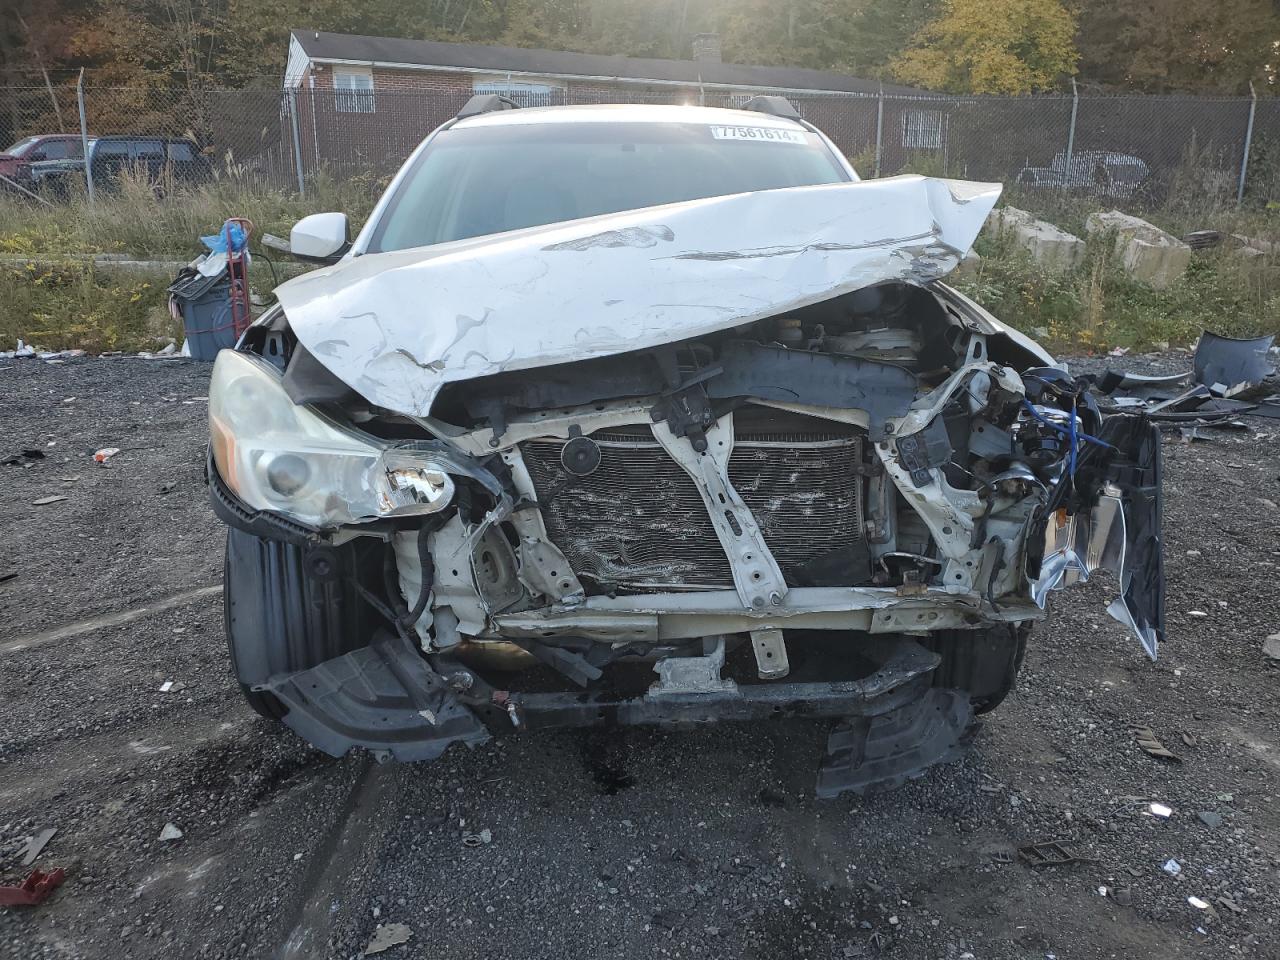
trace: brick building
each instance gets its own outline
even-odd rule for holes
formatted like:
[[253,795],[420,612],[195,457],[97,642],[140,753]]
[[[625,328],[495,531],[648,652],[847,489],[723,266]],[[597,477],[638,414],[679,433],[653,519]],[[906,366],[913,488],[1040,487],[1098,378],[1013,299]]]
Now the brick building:
[[[496,93],[510,97],[522,106],[617,102],[696,103],[731,107],[761,93],[784,95],[801,102],[804,114],[853,154],[873,140],[879,82],[804,68],[751,66],[721,62],[718,37],[706,34],[695,37],[693,60],[665,60],[295,30],[291,34],[284,86],[296,105],[300,145],[305,161],[366,169],[395,168],[431,129],[453,116],[473,93]],[[942,116],[919,110],[908,133],[921,142],[928,140]],[[909,96],[923,92],[886,84],[884,92]]]

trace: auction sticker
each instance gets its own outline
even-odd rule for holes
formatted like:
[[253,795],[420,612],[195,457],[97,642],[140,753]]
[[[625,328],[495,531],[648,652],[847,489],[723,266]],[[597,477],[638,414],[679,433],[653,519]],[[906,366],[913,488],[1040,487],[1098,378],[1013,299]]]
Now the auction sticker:
[[803,144],[807,143],[804,132],[790,129],[763,127],[741,126],[714,125],[710,127],[713,138],[720,140],[739,140]]

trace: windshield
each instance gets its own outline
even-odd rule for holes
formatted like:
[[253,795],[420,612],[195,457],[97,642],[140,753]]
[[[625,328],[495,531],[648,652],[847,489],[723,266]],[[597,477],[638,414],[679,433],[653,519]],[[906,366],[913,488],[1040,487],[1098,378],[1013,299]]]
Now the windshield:
[[851,176],[817,135],[794,128],[707,125],[703,123],[655,123],[541,122],[445,130],[416,159],[375,228],[369,252],[397,250],[662,204],[753,191],[848,181]]
[[39,138],[37,137],[29,137],[15,143],[2,152],[14,156],[22,157]]

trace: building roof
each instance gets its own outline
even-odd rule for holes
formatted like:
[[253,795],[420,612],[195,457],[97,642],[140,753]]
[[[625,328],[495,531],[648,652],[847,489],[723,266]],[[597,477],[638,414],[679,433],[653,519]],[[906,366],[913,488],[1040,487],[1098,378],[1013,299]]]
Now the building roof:
[[[756,66],[704,61],[639,58],[536,49],[365,36],[295,29],[291,36],[310,60],[324,62],[343,62],[418,69],[437,68],[476,72],[617,80],[629,82],[696,85],[758,89],[825,92],[874,93],[880,89],[880,82],[806,68]],[[885,84],[884,91],[901,95],[921,95],[926,91]]]

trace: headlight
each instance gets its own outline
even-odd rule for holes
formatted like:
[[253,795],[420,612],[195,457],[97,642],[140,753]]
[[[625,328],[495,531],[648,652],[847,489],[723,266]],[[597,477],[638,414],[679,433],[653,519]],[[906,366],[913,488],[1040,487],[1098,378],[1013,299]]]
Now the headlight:
[[266,363],[250,355],[224,349],[216,358],[209,390],[210,432],[214,461],[220,476],[244,503],[255,509],[276,511],[312,526],[329,527],[383,518],[437,512],[449,504],[455,492],[452,477],[428,455],[394,447],[332,421],[311,408],[294,404],[283,388],[279,374]]

